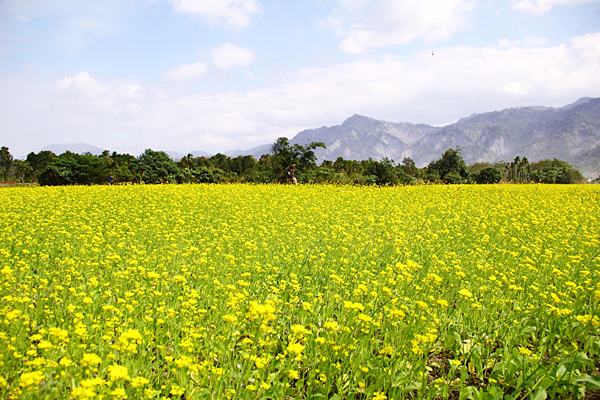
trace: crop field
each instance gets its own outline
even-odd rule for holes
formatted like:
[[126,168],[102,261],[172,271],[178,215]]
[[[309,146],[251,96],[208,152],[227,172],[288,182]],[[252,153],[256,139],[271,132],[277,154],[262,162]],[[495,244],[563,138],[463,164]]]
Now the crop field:
[[0,188],[0,399],[414,399],[581,399],[596,396],[600,387],[600,188],[596,185],[522,185],[389,187],[252,185],[141,185]]

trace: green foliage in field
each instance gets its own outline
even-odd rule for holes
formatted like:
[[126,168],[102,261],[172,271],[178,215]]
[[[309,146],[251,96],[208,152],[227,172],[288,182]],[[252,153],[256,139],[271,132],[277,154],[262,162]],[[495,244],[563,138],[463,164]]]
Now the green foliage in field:
[[49,398],[179,398],[275,399],[342,398],[347,399],[458,398],[462,399],[579,398],[600,386],[593,362],[600,356],[600,260],[600,194],[595,186],[422,186],[385,188],[340,186],[206,185],[117,186],[10,188],[0,190],[0,398]]

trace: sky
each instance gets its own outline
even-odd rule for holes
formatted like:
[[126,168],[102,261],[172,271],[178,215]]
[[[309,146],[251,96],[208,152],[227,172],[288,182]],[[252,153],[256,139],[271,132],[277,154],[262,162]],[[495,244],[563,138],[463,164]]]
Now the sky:
[[385,121],[445,125],[472,114],[523,106],[563,106],[583,97],[600,97],[600,0],[108,0],[0,0],[0,145],[7,146],[16,158],[53,144],[85,143],[113,151],[138,155],[147,149],[181,152],[204,151],[210,153],[249,149],[284,136],[290,138],[301,130],[341,124],[348,116],[359,114]]

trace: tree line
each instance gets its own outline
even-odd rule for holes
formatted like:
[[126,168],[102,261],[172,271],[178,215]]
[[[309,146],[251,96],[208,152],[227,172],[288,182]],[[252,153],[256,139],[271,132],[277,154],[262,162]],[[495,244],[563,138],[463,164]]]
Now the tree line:
[[198,157],[188,154],[176,162],[165,152],[148,149],[137,157],[106,150],[99,155],[89,153],[77,154],[70,151],[57,155],[50,151],[30,152],[24,160],[14,159],[5,145],[0,150],[0,171],[2,182],[37,183],[41,185],[72,185],[142,183],[150,184],[167,183],[287,183],[287,176],[282,172],[292,163],[296,163],[298,183],[330,183],[372,185],[405,185],[421,183],[436,183],[455,184],[474,183],[483,184],[503,182],[512,183],[578,183],[584,181],[582,174],[566,162],[556,159],[549,159],[531,163],[525,158],[517,157],[511,162],[485,163],[481,162],[466,166],[459,147],[446,150],[440,157],[423,168],[418,168],[410,157],[405,157],[399,164],[387,158],[380,160],[346,160],[340,157],[333,161],[324,161],[318,166],[314,150],[326,147],[322,142],[311,142],[305,145],[290,144],[287,138],[281,137],[274,142],[269,153],[261,156],[258,160],[251,155],[232,157],[220,154],[209,157]]

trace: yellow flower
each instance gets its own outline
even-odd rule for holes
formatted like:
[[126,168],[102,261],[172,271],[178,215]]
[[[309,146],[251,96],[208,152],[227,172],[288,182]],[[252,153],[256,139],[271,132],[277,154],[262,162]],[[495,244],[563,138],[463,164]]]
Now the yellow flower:
[[531,355],[532,353],[532,351],[524,347],[519,347],[518,350],[519,348],[519,353],[526,355]]
[[132,329],[128,329],[126,332],[122,333],[119,339],[120,340],[125,341],[127,340],[131,340],[135,341],[139,343],[142,341],[142,337],[138,330]]
[[299,343],[290,343],[287,348],[287,351],[292,354],[299,354],[304,350],[305,346],[304,346]]
[[96,395],[95,391],[93,387],[85,387],[79,386],[72,389],[71,394],[74,399],[85,400],[92,398],[94,398]]
[[193,362],[193,361],[191,358],[184,355],[180,355],[175,361],[175,363],[179,368],[183,368],[187,366]]
[[125,389],[121,388],[117,388],[110,392],[110,394],[116,399],[127,399],[128,397],[126,393]]
[[20,376],[19,382],[19,386],[23,387],[24,388],[28,388],[34,386],[38,386],[43,379],[44,379],[44,374],[40,371],[32,371],[34,372],[24,373]]
[[180,396],[184,394],[185,393],[185,389],[177,385],[172,385],[171,387],[170,394],[174,395],[175,396]]
[[97,386],[101,385],[105,382],[100,378],[94,378],[90,379],[85,379],[80,382],[80,385],[87,388],[93,388]]
[[82,365],[87,367],[99,364],[102,362],[101,358],[95,354],[91,353],[87,353],[85,354],[84,354],[82,359],[81,362]]
[[294,324],[296,325],[292,325],[291,328],[292,332],[296,334],[305,334],[307,335],[312,333],[303,326],[304,325],[298,324]]
[[147,379],[143,377],[136,377],[131,380],[131,384],[134,388],[138,388],[142,386],[147,385],[150,381]]
[[128,374],[128,368],[120,365],[114,364],[108,367],[109,376],[111,381],[116,381],[120,379],[129,380],[130,378]]
[[337,331],[339,328],[339,326],[337,322],[335,321],[327,321],[329,322],[325,322],[323,326],[324,328],[325,329],[333,331]]
[[62,357],[60,361],[59,362],[60,365],[65,367],[69,367],[69,366],[73,365],[72,359],[71,361],[68,357]]
[[368,323],[372,321],[372,319],[370,316],[361,313],[357,318],[366,323]]
[[299,379],[299,372],[296,370],[289,370],[288,373],[288,378],[291,379]]
[[267,390],[271,388],[271,384],[270,384],[266,382],[262,382],[260,385],[260,388],[264,390]]
[[268,363],[268,358],[265,358],[257,357],[254,361],[257,368],[261,369],[262,368]]

